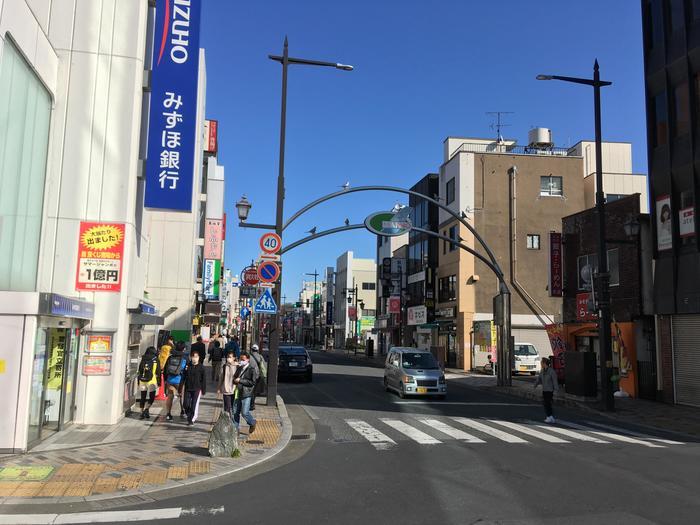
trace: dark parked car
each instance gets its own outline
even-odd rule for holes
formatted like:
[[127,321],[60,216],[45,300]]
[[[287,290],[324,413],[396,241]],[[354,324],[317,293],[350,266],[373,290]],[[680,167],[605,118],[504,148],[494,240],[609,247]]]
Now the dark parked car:
[[279,356],[278,377],[303,376],[307,382],[311,382],[313,377],[313,367],[311,359],[305,347],[294,345],[283,345],[279,347]]

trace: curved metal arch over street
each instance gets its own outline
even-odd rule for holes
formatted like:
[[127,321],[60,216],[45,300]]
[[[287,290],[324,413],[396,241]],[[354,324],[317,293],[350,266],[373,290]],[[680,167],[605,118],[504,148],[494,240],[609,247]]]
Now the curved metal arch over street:
[[[284,224],[282,229],[285,229],[299,217],[311,209],[322,203],[341,196],[356,192],[369,191],[381,191],[396,192],[416,196],[429,202],[437,206],[451,215],[467,228],[471,232],[487,253],[490,260],[489,266],[496,274],[502,286],[507,287],[503,273],[494,254],[480,235],[468,221],[462,216],[447,206],[442,204],[436,200],[421,193],[399,187],[387,186],[362,186],[354,188],[347,188],[327,195],[319,198],[306,205],[291,216]],[[478,254],[470,249],[470,253]],[[451,238],[449,242],[454,242]],[[479,260],[484,260],[481,256]]]

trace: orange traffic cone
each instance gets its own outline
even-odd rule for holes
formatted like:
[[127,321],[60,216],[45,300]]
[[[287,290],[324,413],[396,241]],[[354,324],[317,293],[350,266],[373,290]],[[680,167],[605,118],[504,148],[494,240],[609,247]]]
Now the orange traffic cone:
[[159,386],[157,394],[155,399],[158,400],[163,400],[167,399],[167,396],[165,392],[165,378],[163,374],[161,377],[161,382]]

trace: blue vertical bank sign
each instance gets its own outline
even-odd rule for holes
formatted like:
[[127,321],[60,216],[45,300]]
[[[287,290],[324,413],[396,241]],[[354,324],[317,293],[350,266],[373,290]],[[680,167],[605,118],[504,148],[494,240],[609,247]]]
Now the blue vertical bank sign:
[[191,212],[193,185],[196,135],[198,130],[197,115],[197,97],[199,58],[199,43],[201,0],[157,0],[151,85],[151,96],[146,174],[145,207]]

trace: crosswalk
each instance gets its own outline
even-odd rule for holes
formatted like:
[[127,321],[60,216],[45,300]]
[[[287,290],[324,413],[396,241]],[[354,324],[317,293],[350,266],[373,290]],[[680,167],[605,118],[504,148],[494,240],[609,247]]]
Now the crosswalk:
[[450,441],[481,445],[491,442],[501,442],[517,445],[526,445],[541,442],[556,445],[570,445],[577,442],[600,444],[624,444],[650,448],[663,448],[686,444],[679,441],[665,439],[635,431],[601,423],[589,421],[582,423],[558,420],[556,425],[547,425],[530,420],[510,420],[489,418],[437,417],[417,415],[402,419],[394,417],[380,417],[370,422],[362,419],[345,419],[345,423],[360,437],[359,441],[367,441],[376,449],[382,451],[391,450],[402,442],[411,442],[427,446],[439,445],[445,442]]

